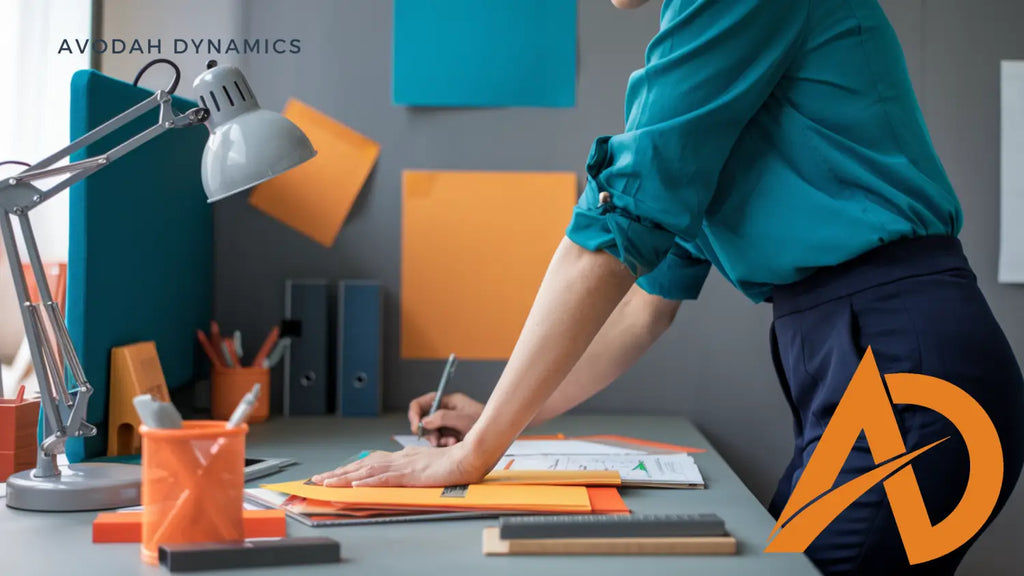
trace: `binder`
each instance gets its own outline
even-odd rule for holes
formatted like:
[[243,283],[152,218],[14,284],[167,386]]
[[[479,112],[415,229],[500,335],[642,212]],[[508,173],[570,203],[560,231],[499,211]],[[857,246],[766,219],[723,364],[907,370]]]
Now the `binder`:
[[322,415],[328,412],[328,392],[330,379],[329,346],[330,329],[329,322],[329,283],[325,280],[294,280],[288,279],[285,288],[285,320],[291,331],[291,343],[285,357],[283,411],[285,416],[294,415]]
[[382,405],[382,288],[380,283],[371,281],[343,281],[338,283],[337,300],[337,352],[336,413],[340,416],[379,416]]

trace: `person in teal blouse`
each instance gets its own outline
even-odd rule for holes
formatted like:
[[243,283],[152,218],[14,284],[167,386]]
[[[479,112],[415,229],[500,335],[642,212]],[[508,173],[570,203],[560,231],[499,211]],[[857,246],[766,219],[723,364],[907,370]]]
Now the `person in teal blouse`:
[[[633,363],[670,324],[681,301],[696,299],[712,266],[753,302],[771,301],[774,317],[770,338],[772,358],[794,422],[794,453],[769,509],[779,515],[861,359],[870,346],[881,373],[911,372],[942,378],[965,390],[985,409],[1000,435],[1006,472],[995,517],[1015,484],[1024,461],[1024,381],[1012,350],[983,296],[957,238],[964,218],[955,192],[934,149],[910,82],[899,40],[876,0],[663,0],[659,30],[648,46],[645,65],[628,79],[623,133],[596,138],[586,165],[587,183],[564,239],[553,258],[514,351],[485,407],[462,395],[445,397],[440,412],[424,419],[431,394],[410,404],[410,425],[456,432],[431,436],[437,448],[382,453],[313,478],[328,485],[453,485],[483,478],[525,426],[562,413],[602,389]],[[952,574],[973,540],[943,558],[910,567],[883,486],[878,484],[838,516],[805,552],[825,574]],[[948,421],[927,409],[899,405],[896,410],[908,452],[949,435],[950,439],[912,463],[933,524],[953,511],[964,491],[970,466],[963,440]],[[835,485],[867,472],[876,465],[862,435]],[[635,7],[646,0],[612,0],[618,7]]]

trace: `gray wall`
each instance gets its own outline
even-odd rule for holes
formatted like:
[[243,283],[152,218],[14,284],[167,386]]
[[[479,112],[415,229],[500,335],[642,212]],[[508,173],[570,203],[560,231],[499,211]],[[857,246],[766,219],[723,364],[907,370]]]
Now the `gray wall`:
[[[241,197],[216,206],[216,314],[223,324],[256,334],[280,318],[286,277],[379,278],[387,287],[386,405],[402,409],[409,398],[432,388],[442,365],[435,362],[401,362],[398,357],[398,325],[400,171],[406,169],[580,170],[593,137],[622,129],[623,92],[628,74],[641,65],[644,46],[657,28],[658,2],[634,12],[618,12],[605,0],[580,0],[578,106],[570,110],[520,109],[416,111],[390,105],[391,3],[380,0],[260,1],[247,2],[242,29],[247,36],[300,37],[304,48],[301,56],[259,56],[246,61],[248,75],[263,104],[278,110],[288,96],[297,96],[382,143],[381,160],[332,249],[324,249],[253,209]],[[938,150],[959,192],[967,218],[962,237],[984,289],[1019,356],[1024,352],[1024,288],[995,284],[998,223],[999,59],[1024,57],[1024,3],[1016,0],[890,0],[884,2],[902,39],[913,78]],[[788,413],[773,374],[766,343],[771,307],[752,305],[713,273],[699,301],[684,306],[672,331],[617,384],[585,405],[583,410],[683,414],[695,420],[760,499],[766,502],[792,449]],[[1024,496],[1019,493],[971,553],[961,574],[999,573],[1024,561],[1024,549],[1016,541],[1024,522]],[[501,364],[468,363],[459,370],[455,388],[484,399],[501,371]]]

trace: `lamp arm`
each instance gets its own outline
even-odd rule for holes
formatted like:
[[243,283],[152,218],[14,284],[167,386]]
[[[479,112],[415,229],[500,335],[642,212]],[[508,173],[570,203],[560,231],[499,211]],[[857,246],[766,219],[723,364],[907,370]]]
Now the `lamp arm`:
[[[41,395],[44,438],[39,449],[34,477],[52,477],[60,474],[55,455],[63,453],[66,438],[93,436],[97,429],[86,422],[88,401],[93,389],[87,380],[58,306],[53,300],[28,214],[31,210],[62,191],[169,129],[187,127],[205,122],[210,116],[206,108],[195,108],[182,115],[175,115],[169,93],[159,92],[20,173],[0,182],[0,229],[8,257]],[[158,123],[99,156],[57,167],[54,164],[139,117],[155,106],[160,106]],[[17,217],[26,250],[42,303],[31,303],[23,267],[15,239],[13,221]],[[31,182],[64,174],[70,175],[45,190]],[[63,368],[65,363],[77,385],[73,398],[64,380]]]
[[[159,91],[149,98],[86,134],[60,150],[38,162],[24,171],[7,179],[5,184],[0,184],[0,207],[15,213],[26,212],[169,129],[188,127],[205,122],[210,117],[207,108],[196,107],[181,115],[176,115],[171,104],[171,96],[163,91]],[[160,106],[158,123],[101,155],[54,168],[54,164],[127,124],[156,106]],[[45,189],[40,189],[30,182],[69,173],[70,176]]]

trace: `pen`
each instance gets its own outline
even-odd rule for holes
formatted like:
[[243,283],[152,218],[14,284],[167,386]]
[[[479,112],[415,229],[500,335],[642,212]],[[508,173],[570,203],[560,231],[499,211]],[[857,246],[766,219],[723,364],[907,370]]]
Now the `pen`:
[[239,403],[229,419],[226,428],[235,428],[241,425],[246,421],[254,407],[260,393],[261,385],[258,383],[253,386],[251,391],[245,395]]
[[236,330],[233,335],[233,341],[234,347],[236,354],[239,359],[243,357],[244,355],[242,343],[242,335],[240,331]]
[[237,365],[234,360],[234,351],[232,345],[226,340],[222,340],[220,343],[221,350],[222,350],[225,361],[228,368],[232,368]]
[[15,401],[16,404],[20,404],[24,399],[26,391],[26,386],[23,384],[21,384],[18,389]]
[[262,362],[262,368],[272,368],[279,362],[285,351],[290,345],[291,340],[288,336],[279,340],[273,350]]
[[[447,383],[454,371],[457,361],[456,356],[453,352],[449,357],[443,373],[433,402],[427,417],[433,415],[438,409]],[[424,428],[421,420],[418,425],[417,438],[422,439],[424,432]]]
[[253,367],[268,367],[263,365],[268,356],[277,342],[280,332],[280,326],[275,326],[268,335],[251,364]]

